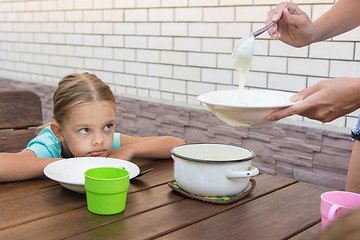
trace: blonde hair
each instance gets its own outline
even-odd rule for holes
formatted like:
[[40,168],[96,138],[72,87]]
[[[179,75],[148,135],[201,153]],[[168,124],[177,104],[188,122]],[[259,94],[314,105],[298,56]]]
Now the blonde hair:
[[109,101],[113,103],[115,109],[115,98],[109,86],[96,76],[96,75],[85,72],[86,73],[76,73],[70,74],[64,77],[59,81],[58,86],[54,93],[53,98],[53,117],[56,122],[61,126],[64,122],[64,120],[74,107],[80,104],[98,101]]

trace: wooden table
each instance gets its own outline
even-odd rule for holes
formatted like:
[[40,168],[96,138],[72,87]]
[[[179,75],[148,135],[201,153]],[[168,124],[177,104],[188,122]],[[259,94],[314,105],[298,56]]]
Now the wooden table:
[[262,239],[313,239],[321,230],[319,207],[320,201],[320,194],[330,189],[285,178],[265,174],[261,174],[255,177],[256,187],[250,195],[240,201],[227,205],[218,205],[199,201],[183,197],[169,188],[167,183],[173,180],[173,171],[172,160],[138,160],[134,161],[142,171],[153,166],[154,170],[140,178],[131,181],[125,211],[117,215],[103,216],[90,213],[86,208],[86,195],[73,192],[64,188],[56,182],[48,179],[38,179],[21,182],[0,184],[0,239],[132,239]]

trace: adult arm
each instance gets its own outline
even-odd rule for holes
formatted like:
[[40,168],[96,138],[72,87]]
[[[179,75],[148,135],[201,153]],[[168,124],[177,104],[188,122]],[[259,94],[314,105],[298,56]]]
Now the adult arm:
[[312,22],[309,18],[295,3],[285,2],[279,4],[268,13],[268,17],[265,24],[268,24],[279,19],[280,19],[268,32],[271,37],[282,41],[295,47],[302,47],[312,43],[322,41],[346,32],[360,25],[360,16],[359,12],[360,6],[360,1],[356,0],[340,0],[335,3],[333,7],[314,22]]
[[336,79],[324,80],[319,82],[301,91],[292,97],[292,101],[303,100],[298,103],[286,108],[275,111],[268,116],[268,120],[272,121],[281,119],[285,117],[297,114],[303,116],[325,122],[329,122],[337,118],[352,112],[359,108],[360,108],[360,78],[334,78]]
[[321,17],[314,22],[315,29],[316,35],[314,39],[314,42],[322,41],[341,34],[351,30],[355,28],[360,25],[360,0],[338,0],[330,10],[322,15]]
[[[309,18],[296,4],[286,2],[278,4],[275,8],[268,13],[268,18],[266,22],[269,23],[282,17],[276,25],[268,31],[272,38],[277,38],[286,43],[296,47],[301,47],[309,44],[327,39],[357,27],[360,23],[360,13],[359,15],[360,4],[360,0],[338,0],[331,9],[313,23]],[[285,117],[296,114],[325,122],[328,122],[353,111],[360,107],[358,93],[360,91],[359,78],[335,78],[337,79],[322,81],[301,91],[291,99],[294,101],[304,100],[290,107],[273,112],[268,116],[268,120],[278,120]]]

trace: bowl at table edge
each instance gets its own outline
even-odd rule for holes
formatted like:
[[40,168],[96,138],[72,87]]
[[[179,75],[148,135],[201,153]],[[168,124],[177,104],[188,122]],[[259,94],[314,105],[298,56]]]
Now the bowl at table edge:
[[243,103],[240,103],[239,98],[239,90],[223,90],[219,91],[215,91],[202,94],[198,98],[199,101],[206,104],[210,111],[218,118],[228,125],[235,127],[254,128],[265,127],[274,123],[274,121],[268,121],[266,118],[270,113],[281,108],[293,105],[295,103],[290,100],[290,97],[295,93],[290,93],[286,92],[269,90],[244,90],[243,95]]

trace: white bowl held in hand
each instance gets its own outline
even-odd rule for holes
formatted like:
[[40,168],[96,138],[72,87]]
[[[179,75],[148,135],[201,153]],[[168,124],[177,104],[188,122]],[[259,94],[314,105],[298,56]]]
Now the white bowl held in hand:
[[239,90],[223,90],[221,91],[215,91],[203,94],[197,97],[199,101],[206,104],[212,113],[218,118],[230,126],[251,128],[264,127],[271,125],[273,122],[267,120],[266,118],[272,111],[295,104],[290,99],[293,93],[269,90],[244,90],[242,102],[239,101]]

